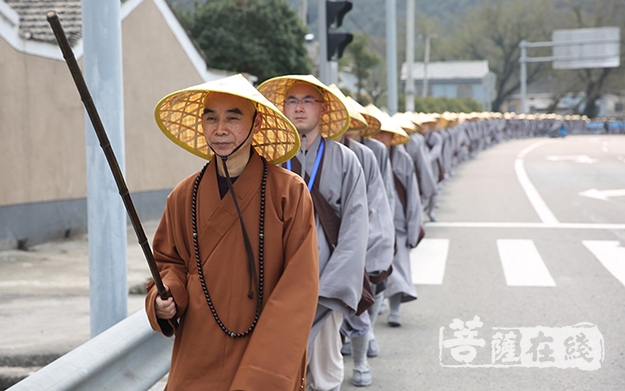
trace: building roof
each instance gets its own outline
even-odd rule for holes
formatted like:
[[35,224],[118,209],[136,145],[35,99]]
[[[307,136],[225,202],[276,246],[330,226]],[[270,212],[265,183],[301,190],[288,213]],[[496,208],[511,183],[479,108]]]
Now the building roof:
[[24,39],[56,44],[56,40],[48,22],[46,18],[46,13],[52,10],[56,11],[62,24],[66,35],[71,45],[73,45],[82,37],[81,14],[81,0],[4,0],[19,16],[19,34]]
[[[484,79],[489,72],[488,61],[485,59],[480,61],[456,61],[434,62],[428,63],[427,72],[427,76],[428,80],[478,79]],[[413,62],[412,76],[414,80],[423,80],[424,76],[424,62]],[[401,72],[401,80],[406,80],[407,76],[407,64],[403,62]]]
[[[4,40],[12,47],[19,52],[55,60],[64,61],[46,16],[48,11],[53,10],[57,12],[65,33],[72,47],[76,59],[80,59],[83,53],[81,0],[0,0],[0,39]],[[184,51],[204,81],[210,81],[233,74],[232,72],[208,68],[201,51],[189,34],[180,23],[167,0],[151,0],[165,20],[165,24],[175,36]],[[122,21],[134,11],[145,0],[121,0],[120,17]]]

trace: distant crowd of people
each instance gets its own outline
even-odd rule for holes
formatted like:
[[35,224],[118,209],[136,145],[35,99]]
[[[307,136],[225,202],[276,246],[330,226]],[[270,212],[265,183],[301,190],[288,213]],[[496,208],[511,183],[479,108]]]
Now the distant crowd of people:
[[339,390],[344,380],[344,359],[353,359],[352,384],[365,388],[374,382],[368,359],[378,356],[382,349],[375,336],[375,324],[384,302],[389,311],[385,322],[391,327],[402,327],[401,305],[418,299],[410,267],[410,253],[425,236],[424,221],[435,221],[436,196],[457,165],[494,144],[510,139],[549,135],[557,128],[558,135],[584,133],[586,119],[492,113],[399,113],[391,116],[370,103],[365,108],[333,85],[327,86],[311,75],[288,75],[267,80],[256,89],[240,74],[171,93],[158,102],[155,112],[157,124],[167,137],[186,150],[209,161],[199,172],[181,181],[169,196],[162,219],[153,239],[154,254],[167,294],[159,295],[152,281],[148,286],[146,310],[152,328],[175,339],[167,390]]
[[587,128],[590,133],[595,134],[625,134],[625,120],[621,120],[604,118],[598,118],[587,123]]

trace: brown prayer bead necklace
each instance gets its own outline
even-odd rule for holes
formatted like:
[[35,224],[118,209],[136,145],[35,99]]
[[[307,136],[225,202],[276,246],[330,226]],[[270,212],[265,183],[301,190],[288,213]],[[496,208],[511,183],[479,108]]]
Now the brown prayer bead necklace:
[[[262,157],[264,168],[261,187],[260,202],[259,235],[259,273],[258,294],[257,307],[254,319],[250,327],[245,331],[241,333],[235,333],[230,331],[223,323],[219,317],[212,301],[210,297],[204,276],[199,251],[196,215],[196,203],[199,184],[206,170],[210,163],[206,164],[195,179],[192,198],[192,224],[195,255],[200,281],[209,307],[217,323],[224,332],[229,336],[233,338],[239,338],[244,337],[251,333],[256,325],[260,315],[262,303],[264,280],[264,225],[265,203],[266,183],[268,171],[268,162]],[[249,244],[242,217],[231,183],[228,175],[227,179],[234,202],[237,209],[247,245]],[[250,279],[252,274],[250,270]],[[248,295],[251,299],[253,296]]]

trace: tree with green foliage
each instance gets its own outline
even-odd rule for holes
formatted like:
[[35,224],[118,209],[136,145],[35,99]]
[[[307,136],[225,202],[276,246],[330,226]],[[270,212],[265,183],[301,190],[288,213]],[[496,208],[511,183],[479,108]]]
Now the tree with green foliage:
[[344,68],[349,68],[357,80],[356,85],[356,96],[354,97],[359,103],[364,104],[362,91],[366,88],[367,82],[371,74],[372,69],[379,65],[380,59],[378,54],[368,49],[368,39],[366,35],[362,34],[355,34],[353,40],[345,49],[346,55],[340,59],[340,66]]
[[[446,111],[457,113],[461,113],[482,112],[482,104],[472,98],[459,98],[437,97],[415,97],[415,112],[434,113],[442,113]],[[400,111],[405,110],[405,95],[401,94],[399,97],[399,107]]]
[[311,72],[312,65],[304,45],[307,31],[295,12],[288,5],[285,0],[213,0],[202,4],[196,3],[195,11],[180,15],[180,19],[202,50],[210,67],[229,71],[250,73],[258,77],[258,83],[275,76],[287,74],[307,74]]

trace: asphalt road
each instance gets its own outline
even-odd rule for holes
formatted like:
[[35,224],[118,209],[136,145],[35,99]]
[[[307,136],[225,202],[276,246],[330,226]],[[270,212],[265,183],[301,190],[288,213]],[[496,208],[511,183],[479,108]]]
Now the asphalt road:
[[[381,355],[370,360],[374,381],[372,390],[625,390],[625,136],[568,136],[563,139],[530,139],[509,141],[484,151],[459,166],[441,189],[436,223],[426,224],[426,239],[413,252],[413,276],[420,299],[402,306],[403,327],[388,328],[385,313],[378,318],[376,334],[381,346]],[[347,358],[343,390],[357,390],[351,383],[351,359]]]
[[[625,390],[625,136],[570,136],[563,139],[532,139],[508,141],[484,151],[457,167],[440,192],[436,223],[427,223],[425,240],[413,252],[413,273],[420,299],[402,306],[403,327],[391,328],[386,325],[386,313],[380,316],[375,329],[382,352],[370,361],[373,373],[372,390]],[[89,340],[88,248],[86,235],[69,240],[35,246],[27,251],[0,251],[0,380],[20,377]],[[142,285],[150,274],[131,229],[128,234],[128,286]],[[143,295],[129,295],[128,312],[132,313],[143,307]],[[351,358],[347,357],[343,391],[359,389],[351,385]],[[149,237],[157,222],[144,222]],[[503,347],[493,357],[493,345]],[[163,390],[162,381],[152,391]]]

